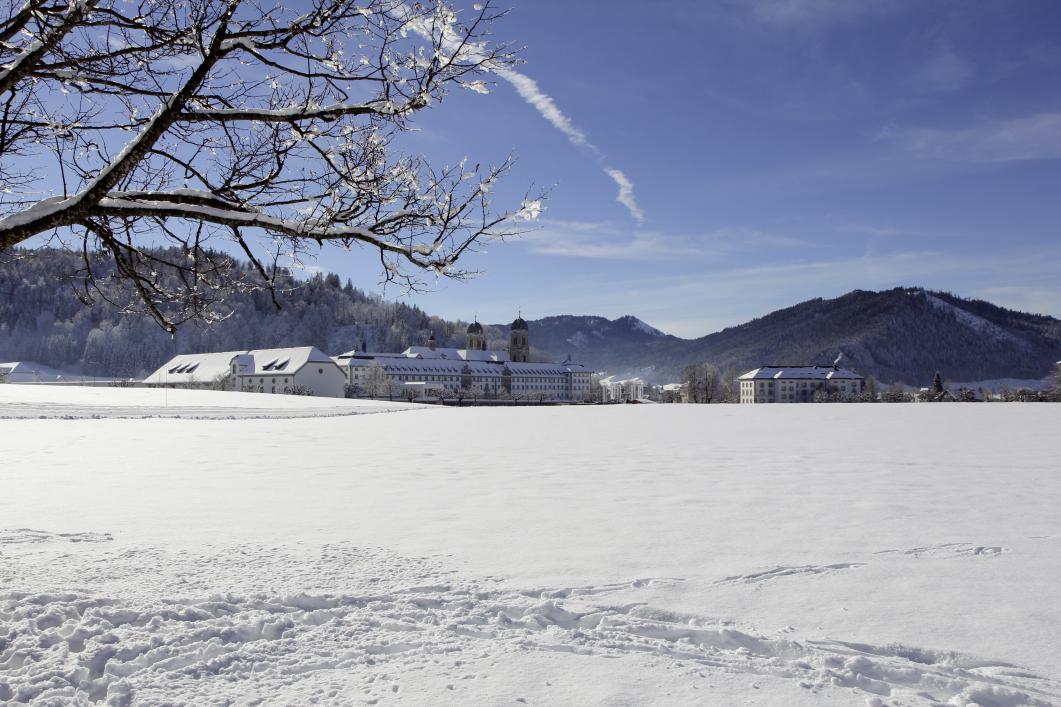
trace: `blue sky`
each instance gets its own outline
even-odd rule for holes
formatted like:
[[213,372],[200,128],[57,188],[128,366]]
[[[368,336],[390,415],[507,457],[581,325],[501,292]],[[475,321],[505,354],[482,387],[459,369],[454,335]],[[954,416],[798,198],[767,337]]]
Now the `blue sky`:
[[[847,0],[667,1],[660,2],[515,0],[512,12],[495,29],[495,39],[523,44],[524,96],[504,80],[487,96],[463,90],[418,117],[407,146],[439,161],[499,161],[511,152],[519,163],[497,195],[498,204],[516,203],[528,185],[552,188],[540,229],[515,242],[494,245],[464,263],[485,272],[471,283],[447,283],[412,300],[433,315],[508,322],[519,307],[529,319],[554,314],[635,315],[672,334],[695,337],[810,298],[906,284],[943,289],[1024,310],[1061,316],[1061,81],[1061,4],[1053,2],[852,2]],[[318,264],[372,290],[379,277],[369,253],[323,252]]]

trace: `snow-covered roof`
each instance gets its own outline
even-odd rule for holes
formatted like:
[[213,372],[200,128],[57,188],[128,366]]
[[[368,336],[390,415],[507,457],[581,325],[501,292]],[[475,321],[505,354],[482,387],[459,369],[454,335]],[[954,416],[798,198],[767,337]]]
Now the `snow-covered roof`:
[[9,383],[38,382],[79,381],[92,379],[94,377],[68,373],[39,363],[21,361],[0,363],[0,377]]
[[585,370],[585,367],[581,364],[569,362],[559,363],[523,362],[508,362],[508,366],[513,374],[526,375],[555,375],[562,374],[566,372],[580,372]]
[[471,349],[462,349],[438,347],[433,349],[427,346],[412,346],[400,353],[384,353],[362,352],[358,350],[353,350],[340,354],[336,359],[373,358],[392,358],[401,357],[417,359],[435,359],[465,361],[477,361],[504,362],[509,360],[508,352],[504,351],[486,351]]
[[240,356],[240,369],[237,375],[257,375],[283,373],[293,373],[309,362],[319,362],[336,363],[326,354],[314,347],[295,347],[289,348],[186,354],[177,355],[143,380],[144,383],[160,385],[198,383],[208,383],[231,373],[232,361]]
[[182,354],[174,357],[144,379],[144,383],[161,385],[187,383],[206,383],[228,374],[232,359],[238,355],[248,353],[244,351],[221,352],[188,354]]
[[[616,380],[616,376],[609,376],[602,379],[601,380],[602,383],[617,383],[621,384],[625,383],[644,382],[640,377],[636,377],[628,379],[624,379]],[[680,387],[681,384],[675,384]]]
[[252,358],[253,366],[248,370],[241,370],[239,375],[255,375],[285,373],[293,373],[308,363],[335,363],[329,356],[314,346],[288,348],[255,350],[249,352]]
[[502,351],[447,348],[436,347],[434,350],[426,346],[411,346],[405,350],[402,355],[427,359],[456,359],[470,361],[484,361],[501,362],[509,360],[508,352]]
[[337,363],[342,366],[367,367],[377,362],[390,373],[416,375],[420,374],[427,375],[437,374],[458,375],[467,366],[473,375],[502,376],[506,365],[513,375],[562,375],[568,372],[585,372],[585,367],[581,364],[569,362],[562,363],[508,362],[481,361],[440,358],[419,358],[393,354],[391,355],[377,355],[372,358],[362,356],[357,358],[338,358]]
[[737,380],[860,380],[864,377],[848,369],[831,366],[765,366],[752,370],[740,376]]
[[372,358],[360,358],[341,359],[338,364],[354,367],[368,367],[375,363],[381,364],[388,373],[405,374],[422,374],[426,375],[437,374],[460,375],[466,364],[473,374],[494,375],[501,375],[503,369],[500,363],[472,361],[467,362],[459,359],[423,359],[396,354],[377,355]]
[[682,387],[682,383],[671,383],[669,384],[665,384],[661,387],[663,391],[680,391]]

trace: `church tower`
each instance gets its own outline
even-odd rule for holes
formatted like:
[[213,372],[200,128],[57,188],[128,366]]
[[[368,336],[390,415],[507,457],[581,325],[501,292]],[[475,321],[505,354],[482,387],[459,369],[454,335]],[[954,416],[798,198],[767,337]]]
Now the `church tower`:
[[514,362],[527,362],[529,359],[529,334],[527,322],[519,315],[512,323],[510,329],[509,356],[510,360]]
[[476,320],[467,327],[467,343],[466,348],[469,350],[486,350],[486,345],[485,336],[482,326]]

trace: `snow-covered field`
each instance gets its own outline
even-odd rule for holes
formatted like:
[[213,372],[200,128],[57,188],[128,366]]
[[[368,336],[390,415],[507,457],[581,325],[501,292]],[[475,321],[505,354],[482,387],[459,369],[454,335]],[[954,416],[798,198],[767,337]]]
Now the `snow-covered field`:
[[401,402],[354,400],[302,396],[213,391],[175,390],[160,388],[120,388],[30,384],[28,385],[0,385],[0,419],[53,418],[71,419],[84,418],[135,418],[154,417],[200,419],[291,418],[350,415],[405,410],[415,407]]
[[[42,401],[38,388],[0,385],[0,417],[8,417],[25,390],[28,406],[67,404],[65,419],[0,419],[0,702],[151,704],[658,704],[1061,705],[1061,405],[624,406],[497,409],[372,405],[401,413],[351,416],[353,402],[331,417],[301,417],[288,398],[188,392],[154,403],[140,390],[63,390]],[[157,419],[166,408],[244,408],[269,411],[246,419]]]

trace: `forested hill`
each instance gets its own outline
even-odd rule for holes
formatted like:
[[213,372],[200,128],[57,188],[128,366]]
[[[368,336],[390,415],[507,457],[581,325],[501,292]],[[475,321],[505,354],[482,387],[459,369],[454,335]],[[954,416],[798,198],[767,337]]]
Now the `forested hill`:
[[[944,293],[902,288],[880,292],[856,291],[835,299],[814,299],[699,339],[687,340],[665,334],[633,317],[553,316],[530,322],[532,356],[562,360],[568,355],[598,371],[624,376],[641,375],[652,382],[678,381],[685,365],[707,361],[731,375],[764,364],[828,364],[842,351],[846,366],[884,382],[928,383],[937,369],[949,380],[970,381],[1007,378],[1032,379],[1044,377],[1061,357],[1061,321],[1050,317],[1022,313]],[[173,338],[146,317],[126,315],[101,302],[86,308],[74,295],[65,276],[77,268],[77,255],[59,251],[38,251],[27,257],[0,260],[0,360],[34,361],[74,373],[140,377],[178,353],[313,345],[332,355],[364,345],[371,351],[400,351],[412,344],[423,344],[433,332],[440,346],[464,346],[466,322],[448,322],[409,305],[386,301],[332,275],[304,280],[277,310],[266,292],[231,296],[232,317],[214,325],[185,324]],[[506,346],[507,325],[485,326],[490,347]]]
[[[879,292],[857,290],[838,298],[811,300],[692,341],[665,335],[648,335],[638,326],[618,326],[624,319],[613,322],[596,317],[549,318],[530,324],[533,343],[557,357],[571,352],[577,359],[619,375],[642,375],[656,382],[679,380],[685,365],[707,361],[732,374],[766,364],[829,364],[842,352],[845,365],[865,375],[873,375],[883,382],[903,382],[913,385],[929,383],[936,369],[953,381],[974,381],[1005,378],[1038,379],[1046,375],[1061,356],[1061,321],[1051,317],[1015,312],[984,302],[916,288],[900,288]],[[538,330],[560,332],[564,336],[535,337]]]
[[430,316],[416,307],[387,301],[344,283],[335,275],[306,279],[291,295],[282,297],[279,311],[265,292],[231,296],[225,304],[234,311],[230,318],[209,326],[193,323],[182,325],[173,337],[148,318],[124,314],[102,302],[86,308],[75,296],[67,276],[78,267],[79,256],[61,251],[38,251],[26,257],[0,259],[0,361],[33,361],[74,373],[136,377],[150,372],[177,353],[313,345],[333,355],[364,345],[374,351],[400,351],[412,344],[424,344],[432,331],[441,345],[464,345],[466,323],[454,323]]

